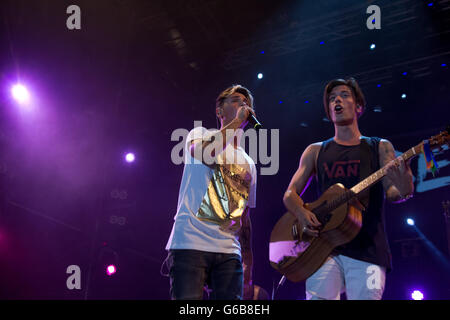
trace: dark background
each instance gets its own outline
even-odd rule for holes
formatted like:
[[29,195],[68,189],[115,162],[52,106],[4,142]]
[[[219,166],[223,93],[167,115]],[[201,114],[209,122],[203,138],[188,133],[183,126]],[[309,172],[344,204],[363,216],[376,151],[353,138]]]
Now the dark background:
[[[273,225],[285,211],[281,198],[298,165],[299,157],[308,144],[330,138],[334,133],[332,124],[324,119],[322,96],[324,86],[330,79],[354,76],[361,86],[369,104],[360,122],[361,133],[389,139],[400,153],[439,132],[449,123],[450,3],[443,1],[399,0],[383,1],[259,1],[253,0],[157,1],[43,1],[7,0],[1,2],[0,57],[1,94],[0,99],[0,185],[1,189],[0,234],[0,299],[169,299],[169,280],[159,273],[166,254],[164,249],[173,223],[183,166],[171,163],[171,150],[179,141],[171,141],[171,133],[178,128],[192,129],[195,120],[201,120],[206,128],[216,127],[214,107],[217,93],[236,82],[253,91],[258,119],[269,129],[280,129],[280,166],[277,175],[258,175],[257,208],[252,212],[254,252],[254,281],[271,293],[273,285],[281,276],[269,266],[268,242]],[[425,191],[416,182],[416,196],[406,203],[386,206],[387,229],[393,255],[394,271],[388,275],[384,299],[409,299],[412,288],[420,288],[428,299],[450,299],[450,280],[444,260],[449,258],[442,202],[449,200],[449,153],[436,154],[441,170],[435,181],[429,172],[424,180],[435,184],[433,189]],[[20,109],[10,94],[11,85],[19,81],[27,85],[33,100],[29,110]],[[287,282],[276,292],[276,299],[304,299],[304,284]],[[381,7],[381,30],[368,30],[366,9],[371,3]],[[81,8],[81,30],[68,30],[66,8],[74,3]],[[81,290],[67,290],[68,265],[78,265],[81,269]],[[111,261],[117,263],[118,271],[112,278],[105,275],[104,266]],[[133,164],[124,163],[123,156],[127,151],[135,151],[137,159]],[[305,201],[315,200],[314,183],[305,194]],[[405,224],[405,218],[414,217],[419,232]],[[418,173],[423,157],[412,162],[413,172]],[[119,224],[114,217],[120,217],[125,223]],[[371,43],[377,44],[374,50],[368,49]],[[264,74],[263,79],[256,79],[259,72]]]

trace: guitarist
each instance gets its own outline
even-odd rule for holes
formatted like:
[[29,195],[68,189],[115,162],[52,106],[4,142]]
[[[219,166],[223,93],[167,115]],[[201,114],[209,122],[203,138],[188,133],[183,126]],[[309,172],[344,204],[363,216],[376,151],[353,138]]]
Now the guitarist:
[[357,119],[363,114],[365,106],[365,98],[355,78],[333,80],[326,85],[323,98],[326,115],[335,127],[335,136],[325,141],[311,144],[304,151],[300,159],[299,166],[291,180],[283,199],[285,206],[304,226],[303,232],[310,236],[319,237],[321,224],[313,213],[304,208],[304,203],[301,197],[314,175],[317,182],[319,195],[336,183],[342,183],[346,188],[350,188],[380,168],[395,160],[387,166],[387,173],[382,181],[363,193],[358,200],[354,199],[350,204],[362,210],[362,227],[358,235],[347,244],[337,247],[322,266],[306,280],[306,299],[340,299],[340,294],[345,292],[348,299],[378,300],[382,298],[386,272],[391,270],[391,256],[385,230],[384,199],[398,204],[411,197],[414,190],[411,168],[401,157],[395,159],[395,152],[391,143],[385,139],[364,137],[360,132]]

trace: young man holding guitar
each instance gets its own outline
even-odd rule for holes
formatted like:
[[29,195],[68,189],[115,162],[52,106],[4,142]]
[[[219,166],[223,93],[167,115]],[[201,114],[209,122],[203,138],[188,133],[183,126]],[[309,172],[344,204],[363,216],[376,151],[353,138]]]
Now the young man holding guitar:
[[412,196],[414,189],[411,168],[401,157],[395,158],[395,152],[391,142],[379,138],[362,136],[358,126],[358,119],[364,111],[365,101],[363,94],[354,78],[346,79],[337,79],[328,83],[324,91],[324,105],[327,116],[336,128],[334,137],[322,142],[309,145],[302,154],[298,168],[293,177],[283,198],[284,203],[289,212],[296,218],[302,227],[298,232],[305,237],[318,238],[323,231],[323,225],[328,221],[326,217],[315,214],[305,205],[301,197],[314,175],[317,180],[319,192],[323,195],[326,190],[338,182],[349,189],[385,165],[385,175],[381,184],[379,183],[359,194],[358,199],[352,198],[348,203],[348,208],[358,208],[362,214],[362,221],[356,222],[361,228],[355,237],[349,242],[336,247],[315,272],[306,279],[306,291],[307,299],[339,299],[342,292],[346,292],[347,299],[381,299],[384,288],[386,271],[391,268],[391,257],[386,235],[383,207],[385,198],[394,203],[402,202]]

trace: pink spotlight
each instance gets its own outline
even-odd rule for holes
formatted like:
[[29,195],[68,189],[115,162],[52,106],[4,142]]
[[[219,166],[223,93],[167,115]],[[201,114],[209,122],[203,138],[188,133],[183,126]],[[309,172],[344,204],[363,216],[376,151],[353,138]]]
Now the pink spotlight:
[[15,84],[11,89],[12,96],[13,96],[15,100],[19,102],[20,104],[27,103],[29,100],[30,96],[28,91],[26,87],[20,84]]
[[125,157],[125,160],[129,163],[133,162],[135,161],[135,157],[134,153],[127,153]]
[[115,273],[116,273],[116,267],[113,265],[109,265],[108,267],[107,265],[107,269],[106,271],[107,275],[111,276],[112,275]]
[[423,300],[424,298],[424,296],[422,292],[418,290],[414,290],[411,294],[411,298],[414,300]]

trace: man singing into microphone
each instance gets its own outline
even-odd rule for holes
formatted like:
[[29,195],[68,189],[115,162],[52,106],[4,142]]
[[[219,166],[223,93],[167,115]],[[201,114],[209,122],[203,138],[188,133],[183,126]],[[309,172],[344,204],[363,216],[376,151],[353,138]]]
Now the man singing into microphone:
[[253,114],[253,98],[249,90],[240,85],[233,85],[222,92],[216,99],[216,113],[221,125],[219,130],[208,130],[202,127],[195,127],[187,136],[185,150],[185,165],[179,193],[178,204],[175,220],[166,248],[169,252],[168,261],[170,284],[170,292],[172,299],[202,299],[205,283],[211,291],[210,298],[219,300],[242,299],[246,292],[251,292],[252,260],[250,209],[256,206],[256,181],[257,177],[255,164],[240,145],[244,127],[249,123],[248,118]]

